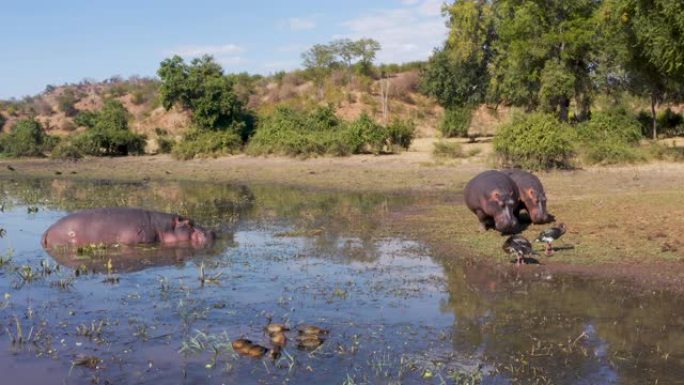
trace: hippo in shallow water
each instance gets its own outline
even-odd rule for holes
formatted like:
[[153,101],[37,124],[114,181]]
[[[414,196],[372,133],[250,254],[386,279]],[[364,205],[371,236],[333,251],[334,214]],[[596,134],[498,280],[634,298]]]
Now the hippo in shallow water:
[[518,190],[513,180],[504,173],[494,170],[490,170],[479,174],[469,181],[464,190],[465,203],[470,210],[475,213],[480,221],[482,228],[486,229],[494,228],[504,234],[514,233],[518,227],[518,222],[514,212],[518,202]]
[[535,224],[543,224],[555,221],[555,217],[548,213],[546,206],[547,200],[543,186],[538,178],[531,173],[520,169],[505,169],[501,171],[509,176],[515,183],[518,189],[519,200],[515,212],[516,217],[520,218],[519,213],[522,209],[526,209],[529,215],[531,222]]
[[214,233],[193,224],[192,221],[175,214],[157,212],[136,208],[100,208],[76,212],[60,219],[46,230],[42,238],[42,244],[44,248],[52,248],[58,246],[84,246],[94,244],[102,244],[109,245],[118,244],[122,245],[153,244],[158,243],[164,245],[190,245],[194,247],[202,247],[209,246],[215,239]]

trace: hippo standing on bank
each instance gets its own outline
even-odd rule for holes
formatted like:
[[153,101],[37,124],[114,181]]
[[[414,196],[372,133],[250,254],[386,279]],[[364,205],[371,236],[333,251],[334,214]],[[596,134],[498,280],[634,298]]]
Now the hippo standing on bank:
[[44,248],[52,248],[56,246],[85,246],[93,244],[102,244],[109,245],[118,244],[122,245],[153,244],[158,243],[162,245],[190,245],[194,247],[203,247],[208,246],[215,240],[215,234],[211,231],[194,225],[190,220],[174,214],[150,211],[137,208],[97,208],[74,213],[60,219],[46,230],[42,238],[42,244]]
[[491,170],[479,174],[469,181],[464,190],[464,196],[466,205],[471,211],[477,215],[482,227],[486,230],[490,228],[494,228],[498,231],[504,234],[514,233],[518,227],[518,221],[514,211],[518,203],[518,190],[513,180],[505,174],[499,171]]
[[548,212],[546,206],[547,200],[543,186],[538,178],[531,173],[520,169],[505,169],[501,171],[509,176],[516,184],[518,191],[519,199],[518,204],[515,210],[515,216],[519,219],[519,214],[521,209],[526,209],[529,215],[531,222],[535,224],[543,224],[555,221],[555,217]]

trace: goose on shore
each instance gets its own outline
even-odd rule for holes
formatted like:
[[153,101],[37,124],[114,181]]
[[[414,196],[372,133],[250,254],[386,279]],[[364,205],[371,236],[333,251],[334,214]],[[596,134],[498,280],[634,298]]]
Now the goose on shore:
[[511,255],[516,257],[516,266],[521,266],[524,262],[524,258],[529,255],[534,253],[531,243],[524,237],[520,235],[513,235],[508,237],[504,243],[502,249]]
[[546,243],[545,255],[549,256],[553,254],[552,242],[560,238],[566,232],[567,228],[564,223],[560,223],[557,227],[553,227],[545,230],[541,232],[535,242],[542,242]]

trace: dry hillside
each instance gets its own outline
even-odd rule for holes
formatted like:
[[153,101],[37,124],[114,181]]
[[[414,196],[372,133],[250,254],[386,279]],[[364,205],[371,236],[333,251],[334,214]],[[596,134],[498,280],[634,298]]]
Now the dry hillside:
[[[236,92],[249,108],[266,113],[279,105],[298,107],[310,107],[320,104],[329,104],[335,107],[339,117],[351,121],[365,111],[381,123],[383,119],[383,95],[387,93],[388,118],[412,119],[418,125],[417,137],[438,137],[437,128],[444,111],[434,100],[418,92],[419,74],[417,69],[395,74],[386,79],[376,80],[361,76],[352,76],[340,71],[332,74],[320,88],[298,71],[267,77],[251,78],[247,81],[237,81],[235,88]],[[8,131],[18,119],[35,116],[51,135],[64,136],[85,130],[74,122],[74,117],[81,111],[95,111],[101,108],[106,98],[114,98],[122,102],[131,115],[130,126],[133,131],[146,134],[154,141],[156,127],[164,130],[179,138],[190,125],[190,113],[176,108],[167,111],[160,105],[158,93],[159,82],[154,79],[134,77],[123,79],[115,77],[101,82],[84,81],[80,83],[58,86],[48,86],[42,94],[22,99],[0,102],[0,113],[7,119],[2,131]],[[492,129],[507,113],[506,109],[492,110],[483,106],[475,112],[471,126],[473,133],[484,135],[493,133]]]

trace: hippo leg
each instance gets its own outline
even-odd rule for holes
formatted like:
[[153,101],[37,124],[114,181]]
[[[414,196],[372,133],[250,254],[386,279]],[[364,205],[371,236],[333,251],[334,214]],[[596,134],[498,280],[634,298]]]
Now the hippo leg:
[[474,211],[480,222],[480,230],[482,231],[486,231],[490,229],[495,227],[495,224],[493,218],[482,211],[482,210],[478,209]]

